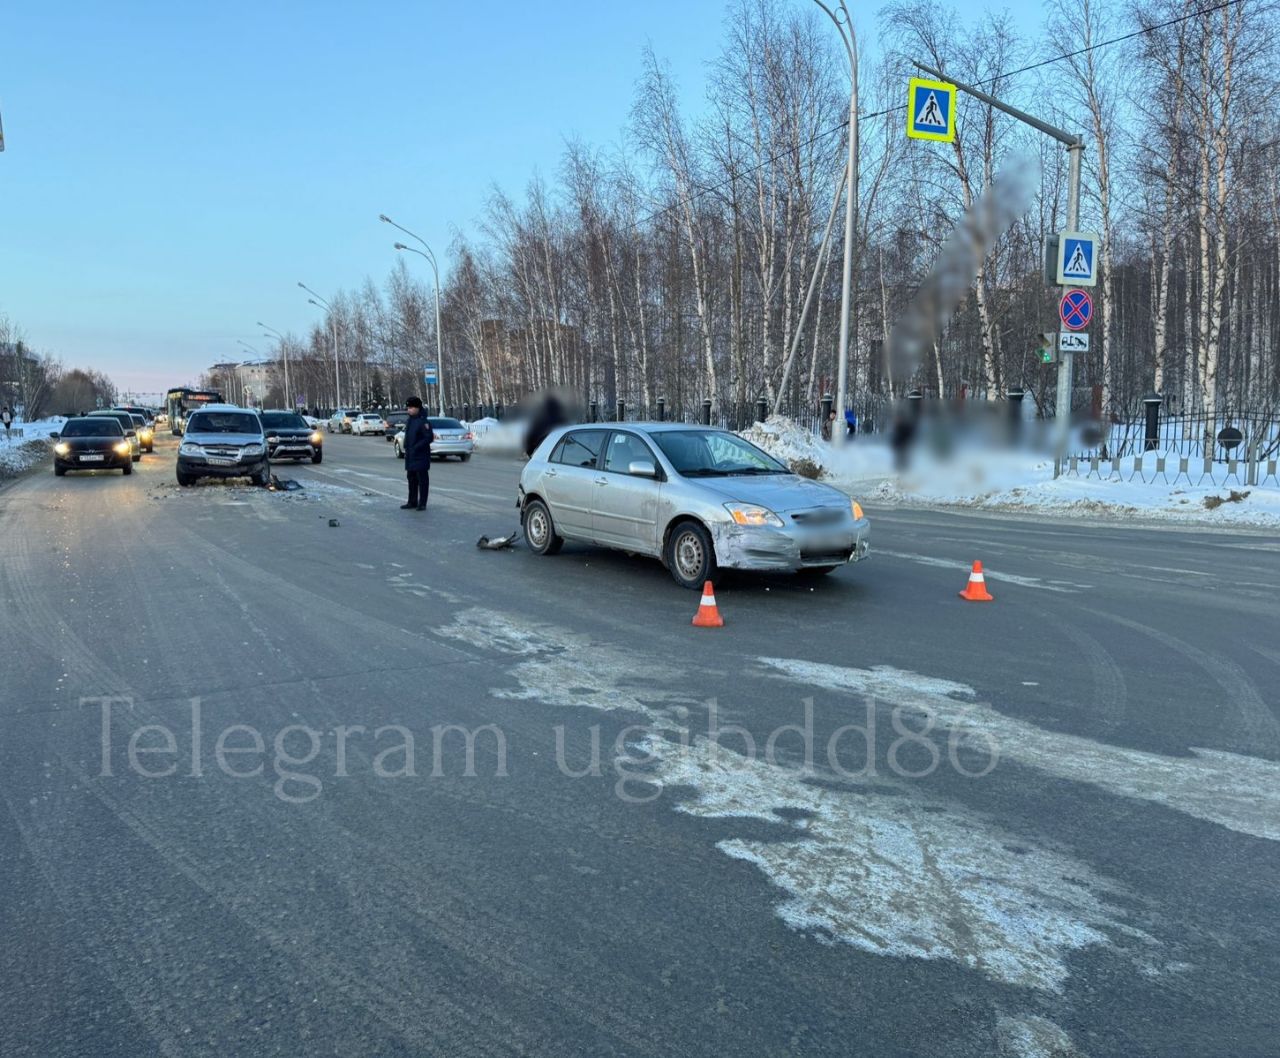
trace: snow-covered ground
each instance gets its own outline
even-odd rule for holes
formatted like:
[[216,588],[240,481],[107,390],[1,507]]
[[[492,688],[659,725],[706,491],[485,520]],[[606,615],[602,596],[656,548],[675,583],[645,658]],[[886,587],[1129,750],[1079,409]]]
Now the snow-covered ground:
[[[890,504],[1045,512],[1066,516],[1140,517],[1170,521],[1280,527],[1280,488],[1273,482],[1255,487],[1233,481],[1217,485],[1168,484],[1161,481],[1128,480],[1133,461],[1124,460],[1124,481],[1086,477],[1087,463],[1079,475],[1053,479],[1053,461],[1042,453],[1022,450],[962,450],[944,461],[917,445],[907,471],[895,472],[890,447],[879,439],[858,438],[837,452],[808,431],[785,418],[775,417],[741,432],[743,436],[794,467],[800,459],[821,468],[821,479],[863,499]],[[1152,477],[1157,453],[1147,454],[1146,475]],[[1225,501],[1211,509],[1214,498]],[[1176,455],[1168,463],[1176,469]],[[1240,499],[1230,500],[1233,491]]]
[[57,432],[66,420],[61,416],[30,422],[16,421],[8,439],[0,428],[0,476],[8,476],[22,472],[43,460],[49,452],[48,439],[52,433]]

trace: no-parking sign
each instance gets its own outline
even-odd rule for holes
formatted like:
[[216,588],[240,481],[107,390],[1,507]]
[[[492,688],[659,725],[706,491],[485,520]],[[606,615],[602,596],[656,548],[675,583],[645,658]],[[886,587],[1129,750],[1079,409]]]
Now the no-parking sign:
[[1064,326],[1070,330],[1080,330],[1088,326],[1092,318],[1093,306],[1092,299],[1086,291],[1079,289],[1072,289],[1065,293],[1060,302],[1060,317]]

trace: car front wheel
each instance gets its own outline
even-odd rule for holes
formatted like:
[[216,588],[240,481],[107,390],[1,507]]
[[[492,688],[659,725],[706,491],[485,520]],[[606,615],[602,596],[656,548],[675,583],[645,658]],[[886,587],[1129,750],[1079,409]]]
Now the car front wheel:
[[691,521],[679,523],[669,534],[665,552],[666,564],[677,583],[688,589],[701,589],[706,581],[713,580],[717,569],[714,548],[709,534],[701,524]]
[[131,462],[122,466],[122,474],[125,476],[131,475],[133,471],[132,461]]
[[560,551],[564,542],[563,538],[556,534],[549,510],[541,499],[533,499],[525,506],[522,521],[525,538],[534,553],[540,555],[554,555]]
[[316,451],[311,457],[311,462],[314,464],[321,464],[323,457],[323,451]]

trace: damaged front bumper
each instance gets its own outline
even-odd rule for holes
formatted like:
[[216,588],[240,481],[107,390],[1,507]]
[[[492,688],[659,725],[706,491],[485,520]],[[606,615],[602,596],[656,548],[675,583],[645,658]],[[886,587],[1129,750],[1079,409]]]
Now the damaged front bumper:
[[808,568],[830,567],[860,561],[869,555],[870,524],[865,517],[839,527],[819,529],[744,527],[730,522],[711,526],[718,565],[723,568],[762,571],[792,572]]

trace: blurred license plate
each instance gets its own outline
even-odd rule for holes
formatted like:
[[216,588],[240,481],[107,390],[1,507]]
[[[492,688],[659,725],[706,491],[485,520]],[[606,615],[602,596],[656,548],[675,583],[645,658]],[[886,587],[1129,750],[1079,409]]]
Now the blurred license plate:
[[208,463],[212,465],[223,466],[229,466],[234,465],[235,460],[230,458],[209,456],[208,459]]
[[101,454],[89,454],[80,456],[80,462],[105,462],[105,455]]

